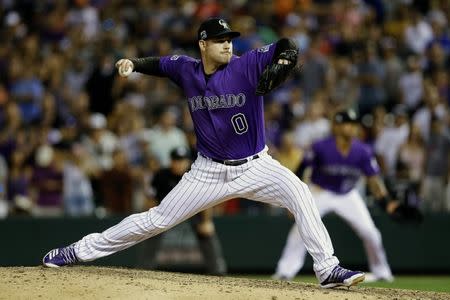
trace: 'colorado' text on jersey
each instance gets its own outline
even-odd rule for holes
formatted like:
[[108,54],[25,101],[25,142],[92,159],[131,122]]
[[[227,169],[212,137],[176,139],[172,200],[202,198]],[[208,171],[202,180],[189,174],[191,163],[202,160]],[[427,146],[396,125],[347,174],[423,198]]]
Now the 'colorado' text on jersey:
[[197,150],[208,157],[222,160],[231,159],[238,159],[250,156],[263,150],[265,145],[263,97],[255,94],[258,79],[267,65],[271,63],[276,46],[272,44],[261,48],[250,51],[239,57],[233,56],[228,64],[221,67],[206,81],[201,60],[182,55],[166,56],[160,58],[160,71],[183,89],[187,99],[197,138]]
[[369,146],[356,139],[353,140],[348,155],[343,155],[338,151],[334,137],[328,137],[313,144],[310,150],[306,155],[305,159],[302,163],[312,167],[311,181],[322,188],[338,194],[345,194],[352,190],[356,185],[359,179],[362,175],[367,176],[371,176],[379,173],[379,166]]

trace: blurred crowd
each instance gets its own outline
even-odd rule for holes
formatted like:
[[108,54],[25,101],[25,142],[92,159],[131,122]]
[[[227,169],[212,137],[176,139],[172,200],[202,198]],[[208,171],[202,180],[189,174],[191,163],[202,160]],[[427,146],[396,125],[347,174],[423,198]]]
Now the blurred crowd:
[[[379,160],[383,174],[395,197],[415,197],[425,211],[450,212],[450,116],[450,73],[450,0],[282,0],[266,1],[234,0],[228,1],[158,0],[0,0],[0,216],[23,214],[38,216],[78,216],[124,214],[147,209],[153,193],[150,181],[157,170],[170,164],[170,153],[176,146],[190,147],[195,160],[195,137],[186,101],[178,88],[168,80],[133,73],[127,80],[118,76],[114,64],[120,58],[185,54],[198,57],[196,33],[199,24],[207,17],[220,16],[230,21],[233,28],[243,34],[233,42],[236,55],[286,37],[293,39],[300,49],[299,69],[285,85],[266,97],[266,135],[271,154],[294,172],[302,159],[304,151],[315,141],[329,134],[332,128],[330,119],[335,111],[346,108],[357,109],[360,119],[360,138],[372,146]],[[243,214],[280,213],[272,208],[237,198],[217,207],[216,214]]]

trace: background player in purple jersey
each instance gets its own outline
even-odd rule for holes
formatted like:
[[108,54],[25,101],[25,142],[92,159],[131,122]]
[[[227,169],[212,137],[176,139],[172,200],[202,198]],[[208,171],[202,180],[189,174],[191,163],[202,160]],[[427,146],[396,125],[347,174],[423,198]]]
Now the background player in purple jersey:
[[[366,177],[369,188],[382,206],[388,213],[392,213],[397,206],[397,202],[389,200],[389,196],[384,184],[379,175],[379,168],[376,160],[370,148],[355,137],[357,128],[354,124],[357,120],[355,111],[350,110],[338,112],[334,117],[333,132],[331,136],[316,142],[312,145],[301,164],[297,173],[301,177],[307,167],[312,169],[310,184],[311,191],[321,216],[333,212],[345,220],[362,240],[368,257],[370,273],[366,275],[366,281],[372,281],[381,280],[392,281],[393,277],[385,255],[380,232],[376,227],[362,198],[356,188],[357,183],[362,176]],[[290,280],[297,274],[304,264],[306,250],[298,229],[294,226],[290,231],[275,273],[273,278]]]
[[157,206],[145,212],[132,215],[101,233],[92,233],[69,246],[52,250],[43,257],[43,264],[52,268],[79,262],[91,261],[120,251],[169,229],[199,212],[230,199],[239,197],[286,207],[294,216],[306,247],[314,260],[314,270],[322,287],[329,288],[341,285],[348,286],[354,285],[364,280],[364,273],[352,271],[340,267],[338,259],[333,255],[334,251],[327,231],[323,224],[308,187],[297,176],[271,157],[267,152],[264,129],[263,99],[260,91],[270,91],[284,76],[271,78],[271,76],[296,65],[298,51],[294,43],[287,39],[281,39],[277,42],[245,53],[240,57],[234,56],[232,40],[240,34],[232,30],[224,19],[214,18],[202,23],[198,31],[198,43],[202,60],[182,55],[119,60],[116,65],[121,76],[127,76],[133,71],[156,76],[167,77],[183,89],[192,118],[197,139],[198,157],[176,186]]

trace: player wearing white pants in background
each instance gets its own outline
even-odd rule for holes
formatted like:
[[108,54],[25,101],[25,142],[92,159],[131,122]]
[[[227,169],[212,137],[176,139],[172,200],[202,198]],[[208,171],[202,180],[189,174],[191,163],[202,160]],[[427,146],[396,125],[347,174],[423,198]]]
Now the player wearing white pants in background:
[[244,198],[285,207],[293,214],[306,247],[314,260],[314,269],[322,288],[331,288],[337,286],[352,286],[364,280],[364,272],[347,270],[338,265],[339,261],[333,254],[333,249],[329,235],[323,223],[307,186],[293,173],[268,155],[264,130],[264,97],[256,91],[265,89],[265,84],[259,89],[260,78],[269,80],[272,87],[275,78],[264,76],[266,70],[274,70],[274,75],[289,75],[276,73],[281,70],[291,70],[297,63],[298,50],[291,40],[281,38],[278,42],[247,52],[240,57],[233,55],[232,39],[240,34],[231,30],[224,19],[214,18],[202,23],[198,31],[198,42],[202,60],[182,55],[128,59],[120,59],[116,65],[120,75],[126,77],[133,71],[168,78],[183,89],[193,122],[197,140],[198,156],[190,170],[157,206],[145,212],[132,215],[101,233],[92,233],[72,245],[52,250],[43,257],[43,265],[50,267],[58,267],[82,261],[90,261],[127,248],[169,229],[197,213],[232,198]]
[[[382,243],[381,235],[374,223],[364,202],[356,188],[357,183],[362,176],[366,177],[369,188],[386,211],[392,213],[398,204],[393,201],[389,201],[389,196],[379,175],[379,168],[375,158],[370,148],[355,138],[356,134],[355,124],[357,120],[355,112],[351,111],[341,111],[334,116],[333,135],[322,140],[315,142],[307,152],[298,172],[301,177],[305,168],[311,168],[311,190],[321,217],[329,213],[335,213],[351,226],[354,231],[362,240],[367,254],[371,274],[367,274],[368,281],[383,280],[392,282],[393,278]],[[287,241],[277,266],[274,278],[290,280],[303,268],[306,253],[305,242],[294,225],[288,235]]]
[[[367,254],[369,268],[375,279],[393,280],[393,278],[382,243],[381,235],[379,231],[376,227],[362,198],[358,191],[354,189],[347,194],[341,195],[312,186],[311,192],[318,208],[320,216],[323,217],[330,213],[334,213],[343,219],[354,231],[362,241]],[[295,277],[304,264],[307,251],[296,226],[293,226],[289,232],[286,244],[283,250],[282,255],[278,263],[275,277],[289,280]],[[367,273],[365,279],[369,278]]]

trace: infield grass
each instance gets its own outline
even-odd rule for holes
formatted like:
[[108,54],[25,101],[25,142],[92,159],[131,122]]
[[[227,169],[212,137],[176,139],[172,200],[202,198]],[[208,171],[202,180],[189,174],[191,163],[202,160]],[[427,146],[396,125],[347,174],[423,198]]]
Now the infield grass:
[[[375,287],[389,288],[404,289],[408,289],[426,291],[445,292],[450,294],[450,276],[442,275],[397,275],[393,283],[383,282],[368,283],[364,283],[360,286]],[[294,281],[304,282],[311,283],[318,283],[315,277],[311,275],[300,275],[295,278]],[[271,279],[271,275],[231,275],[234,276],[251,278],[266,279]]]

